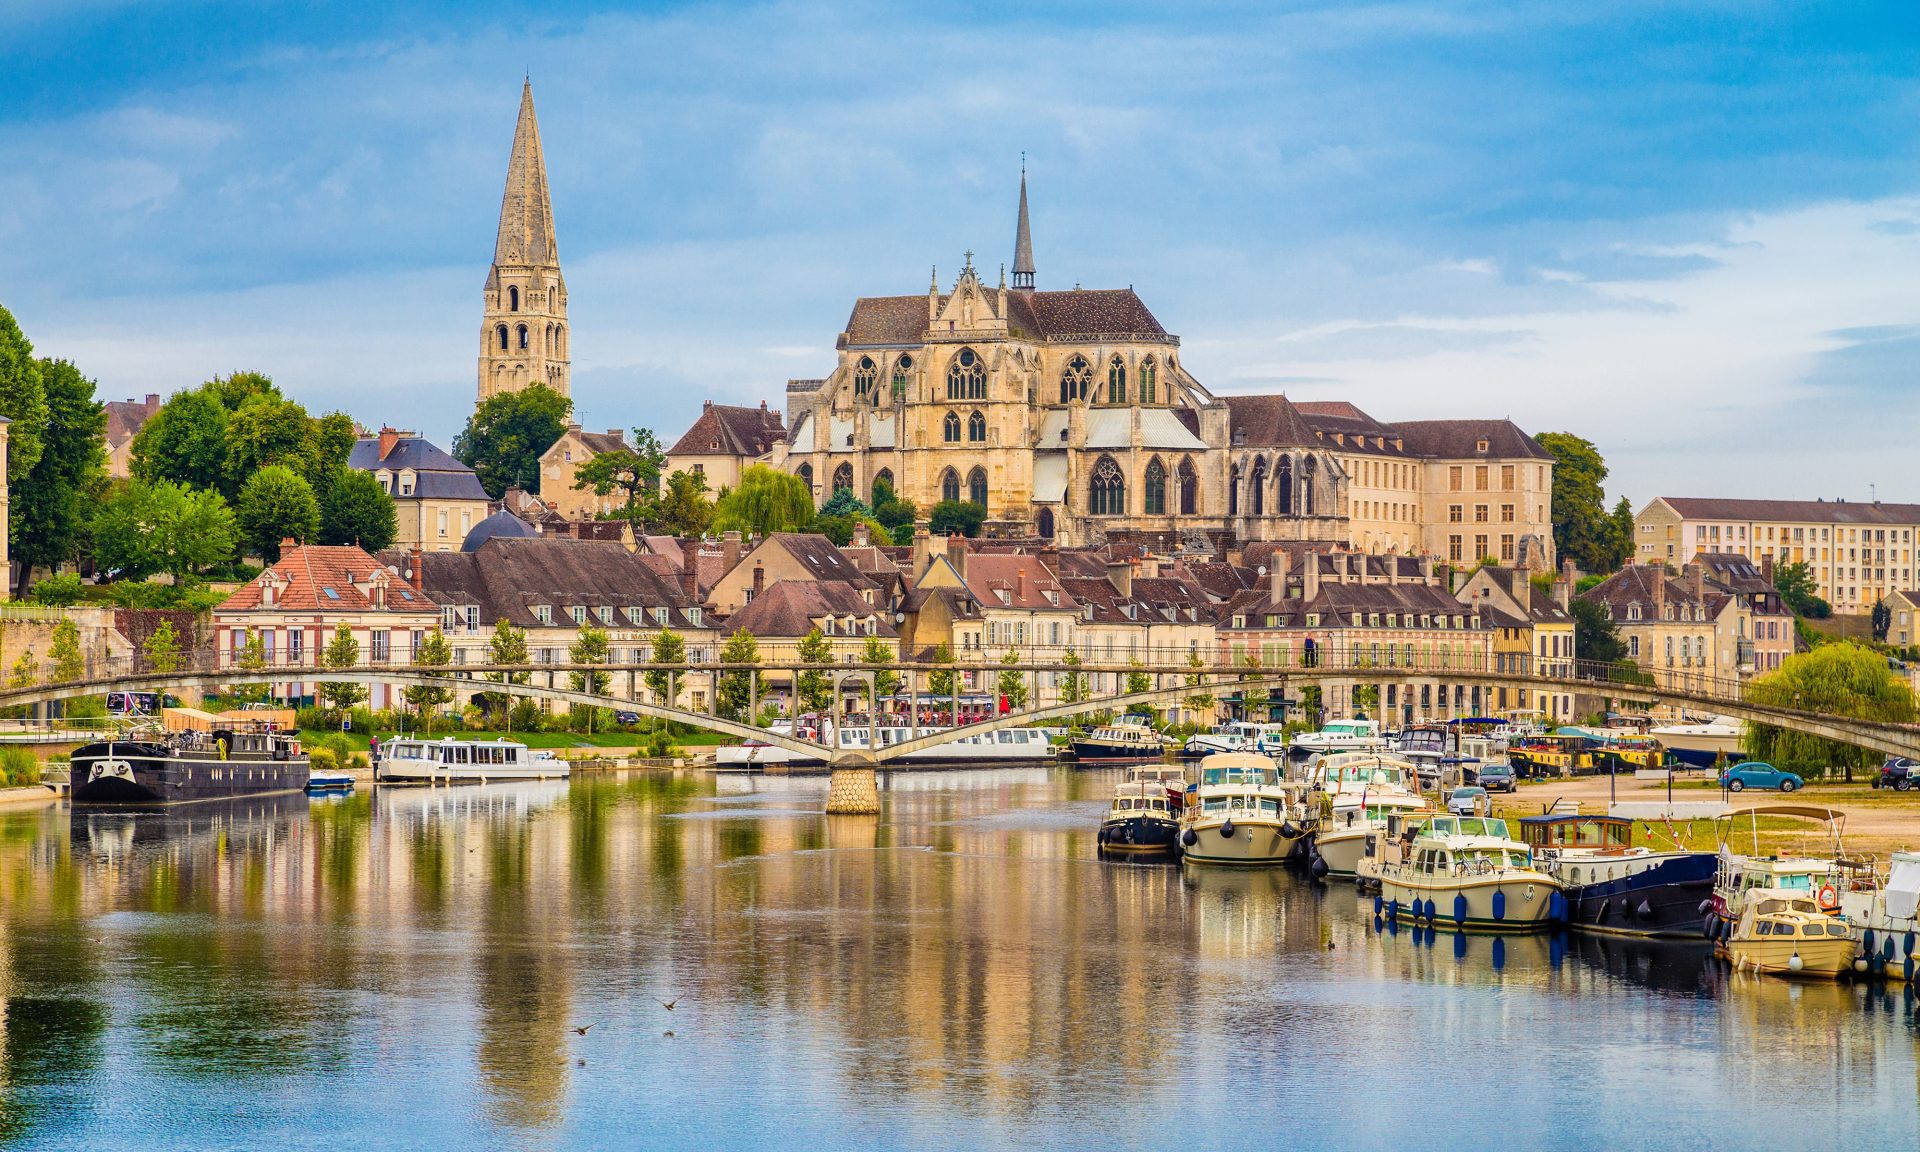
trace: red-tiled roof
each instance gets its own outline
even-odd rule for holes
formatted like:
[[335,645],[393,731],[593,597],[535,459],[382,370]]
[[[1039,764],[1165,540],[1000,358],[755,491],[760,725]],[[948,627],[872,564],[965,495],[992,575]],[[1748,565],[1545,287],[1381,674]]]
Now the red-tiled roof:
[[[436,606],[386,569],[372,556],[355,546],[293,546],[284,548],[280,561],[224,601],[216,612],[284,611],[289,612],[439,612]],[[377,608],[369,594],[375,581],[386,587],[385,608]],[[275,586],[274,604],[265,606],[262,587],[269,582]]]
[[717,405],[709,401],[704,405],[700,416],[689,429],[668,451],[668,455],[704,455],[719,454],[754,457],[762,455],[786,435],[781,414],[762,405],[758,407]]

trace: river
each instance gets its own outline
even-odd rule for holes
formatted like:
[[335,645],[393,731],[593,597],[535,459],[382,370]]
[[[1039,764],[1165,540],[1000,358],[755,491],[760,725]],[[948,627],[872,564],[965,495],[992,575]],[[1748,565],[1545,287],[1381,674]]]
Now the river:
[[310,802],[301,796],[137,816],[48,810],[0,814],[0,1147],[904,1148],[1627,1147],[1859,1149],[1920,1147],[1914,1002],[1905,991],[1732,976],[1697,948],[1574,937],[1496,940],[1381,932],[1349,885],[1321,886],[1293,874],[1101,863],[1094,832],[1116,773],[1007,769],[893,775],[881,817],[823,817],[825,780],[633,774],[550,784],[383,791]]

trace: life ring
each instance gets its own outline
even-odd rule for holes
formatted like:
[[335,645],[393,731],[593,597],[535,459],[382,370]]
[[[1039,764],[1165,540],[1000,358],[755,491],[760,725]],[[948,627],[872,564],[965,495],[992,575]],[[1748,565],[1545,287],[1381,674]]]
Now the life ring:
[[1822,910],[1828,912],[1837,911],[1840,905],[1838,894],[1834,887],[1830,884],[1822,887],[1817,894],[1817,903]]

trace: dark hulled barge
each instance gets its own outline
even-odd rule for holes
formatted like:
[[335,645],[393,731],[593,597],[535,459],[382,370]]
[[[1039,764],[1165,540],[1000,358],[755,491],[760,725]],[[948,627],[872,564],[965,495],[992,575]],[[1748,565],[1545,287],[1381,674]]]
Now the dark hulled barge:
[[72,754],[71,799],[77,805],[160,805],[304,790],[308,783],[311,765],[297,738],[265,724],[234,723],[209,730],[135,732],[126,738],[85,745]]

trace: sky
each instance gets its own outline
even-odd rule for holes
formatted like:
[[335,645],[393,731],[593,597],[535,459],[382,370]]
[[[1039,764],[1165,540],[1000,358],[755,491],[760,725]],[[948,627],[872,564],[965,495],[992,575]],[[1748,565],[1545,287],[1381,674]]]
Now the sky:
[[1019,169],[1026,156],[1040,288],[1133,286],[1183,347],[1183,365],[1216,394],[1283,390],[1296,399],[1349,399],[1383,420],[1508,416],[1530,431],[1572,431],[1597,442],[1610,465],[1609,498],[1684,495],[1920,500],[1920,380],[1920,12],[1909,3],[1616,3],[874,4],[439,5],[0,0],[0,295],[42,354],[73,359],[109,399],[170,392],[237,369],[264,371],[311,408],[417,429],[447,445],[472,409],[486,274],[523,75],[534,83],[572,318],[576,414],[586,428],[650,427],[671,443],[706,400],[782,404],[786,379],[824,376],[855,297],[923,292],[932,267],[949,288],[966,250],[990,278],[1011,258]]

